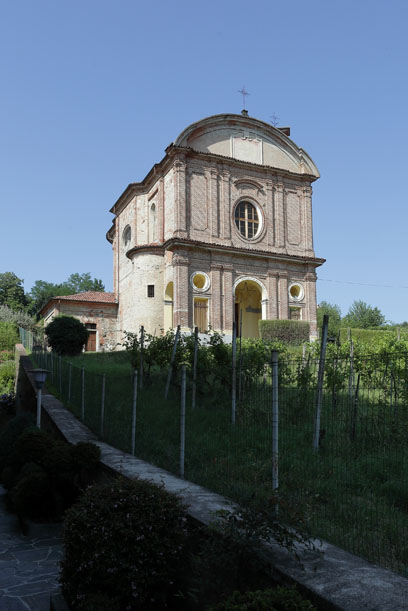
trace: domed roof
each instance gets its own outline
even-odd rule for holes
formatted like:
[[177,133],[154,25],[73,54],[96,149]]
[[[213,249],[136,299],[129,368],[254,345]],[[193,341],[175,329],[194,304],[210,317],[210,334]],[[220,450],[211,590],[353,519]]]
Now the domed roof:
[[245,115],[227,114],[220,114],[205,118],[188,126],[178,137],[175,142],[175,146],[187,147],[199,152],[210,153],[284,170],[299,174],[307,174],[316,178],[320,176],[318,169],[309,155],[278,128],[259,120]]

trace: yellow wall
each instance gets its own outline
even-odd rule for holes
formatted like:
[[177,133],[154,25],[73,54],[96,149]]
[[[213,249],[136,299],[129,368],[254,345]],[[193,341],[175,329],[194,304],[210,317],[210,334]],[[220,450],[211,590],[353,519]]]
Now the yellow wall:
[[[244,281],[236,287],[235,294],[235,303],[238,303],[239,313],[239,317],[242,318],[242,337],[247,338],[255,338],[259,337],[258,320],[262,319],[261,307],[261,291],[256,283],[251,281]],[[239,335],[240,326],[238,326],[237,332]]]

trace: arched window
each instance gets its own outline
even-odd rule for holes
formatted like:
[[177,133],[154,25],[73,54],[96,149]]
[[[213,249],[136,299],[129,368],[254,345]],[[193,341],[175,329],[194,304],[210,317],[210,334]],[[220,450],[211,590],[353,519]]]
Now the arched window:
[[240,201],[235,209],[234,218],[236,226],[242,236],[248,239],[254,238],[259,233],[260,227],[260,218],[256,206],[250,202],[246,201]]
[[150,208],[149,229],[149,241],[150,243],[155,242],[157,238],[156,233],[156,206],[153,202]]
[[125,248],[130,244],[131,238],[131,229],[130,225],[127,225],[124,230],[122,236],[123,245]]

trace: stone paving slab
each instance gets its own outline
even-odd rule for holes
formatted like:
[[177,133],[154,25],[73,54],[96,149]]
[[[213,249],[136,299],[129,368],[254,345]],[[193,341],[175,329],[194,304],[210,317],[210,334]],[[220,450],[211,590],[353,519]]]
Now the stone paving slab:
[[27,535],[22,534],[20,522],[16,516],[7,512],[4,501],[6,492],[0,485],[0,611],[49,611],[51,595],[58,592],[59,563],[62,559],[63,554],[62,545],[62,524],[31,524]]

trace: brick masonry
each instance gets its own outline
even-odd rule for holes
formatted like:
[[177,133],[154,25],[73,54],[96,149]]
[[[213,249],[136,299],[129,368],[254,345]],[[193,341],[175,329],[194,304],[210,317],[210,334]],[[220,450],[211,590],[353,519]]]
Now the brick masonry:
[[[149,333],[159,333],[170,319],[168,313],[172,307],[173,326],[180,324],[185,331],[194,327],[194,297],[206,299],[208,306],[208,323],[217,330],[230,335],[234,318],[235,291],[243,278],[258,295],[259,307],[246,307],[244,313],[249,320],[253,310],[258,318],[290,318],[290,307],[297,306],[301,319],[310,321],[312,337],[316,337],[316,268],[325,260],[316,258],[313,247],[312,206],[312,184],[320,175],[309,156],[278,129],[252,118],[239,115],[218,115],[189,126],[167,150],[165,158],[155,166],[142,182],[130,185],[112,208],[115,218],[107,237],[112,242],[114,259],[114,290],[119,304],[118,317],[118,338],[125,331],[137,331],[142,324]],[[261,227],[255,237],[247,239],[240,234],[234,220],[235,206],[242,201],[251,202],[256,208]],[[208,288],[204,291],[195,288],[191,280],[194,272],[206,273],[210,280]],[[288,290],[294,282],[302,287],[301,299],[293,299]],[[148,296],[148,285],[154,286],[154,297]],[[173,299],[168,298],[172,289]]]

